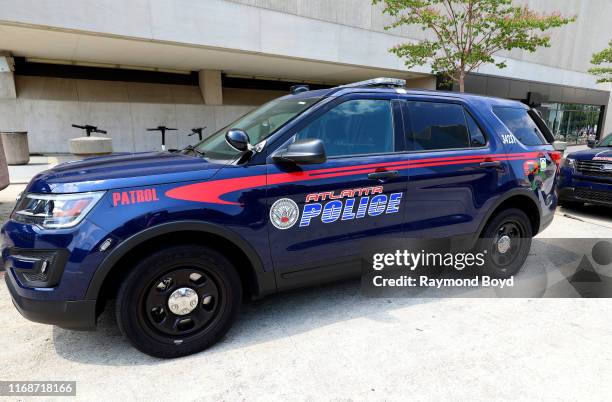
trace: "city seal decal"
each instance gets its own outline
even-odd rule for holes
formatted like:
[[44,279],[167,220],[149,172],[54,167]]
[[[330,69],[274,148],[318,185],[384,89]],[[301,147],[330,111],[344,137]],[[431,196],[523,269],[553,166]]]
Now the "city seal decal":
[[299,209],[297,205],[293,200],[287,198],[283,198],[274,202],[270,210],[270,219],[273,225],[277,228],[283,230],[291,228],[297,221],[299,217]]

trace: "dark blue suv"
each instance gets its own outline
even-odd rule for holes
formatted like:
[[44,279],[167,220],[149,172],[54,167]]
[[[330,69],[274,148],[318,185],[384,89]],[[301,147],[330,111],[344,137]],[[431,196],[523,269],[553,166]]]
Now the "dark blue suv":
[[593,149],[575,152],[568,155],[562,166],[559,187],[559,202],[563,205],[571,207],[577,207],[583,204],[588,203],[612,207],[612,133],[593,145]]
[[113,155],[62,164],[33,178],[18,201],[9,221],[2,228],[2,256],[6,273],[5,278],[16,308],[28,319],[72,329],[93,329],[107,301],[115,300],[116,317],[122,331],[138,350],[159,357],[181,356],[203,350],[220,339],[234,321],[242,299],[360,274],[361,244],[391,237],[462,239],[468,249],[485,239],[488,255],[487,274],[504,278],[519,271],[528,253],[532,237],[551,222],[557,204],[556,183],[561,155],[551,147],[552,136],[536,112],[517,102],[463,94],[403,89],[403,80],[377,79],[329,89],[308,91],[303,88],[254,110],[195,146],[176,152],[155,152]]

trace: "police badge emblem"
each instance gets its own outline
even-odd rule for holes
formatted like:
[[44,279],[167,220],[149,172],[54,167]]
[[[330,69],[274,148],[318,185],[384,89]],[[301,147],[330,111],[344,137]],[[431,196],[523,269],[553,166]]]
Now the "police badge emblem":
[[299,210],[297,204],[293,200],[286,198],[282,198],[273,203],[270,210],[270,219],[273,225],[277,228],[283,230],[291,228],[297,221],[299,217]]

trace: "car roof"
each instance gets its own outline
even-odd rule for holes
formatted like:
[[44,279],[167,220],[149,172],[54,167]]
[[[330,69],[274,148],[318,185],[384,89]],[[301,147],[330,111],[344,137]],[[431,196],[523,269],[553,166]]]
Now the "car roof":
[[333,87],[335,88],[322,89],[302,92],[294,94],[286,95],[281,99],[301,99],[319,97],[323,97],[340,96],[353,93],[389,93],[396,94],[407,97],[416,96],[433,99],[455,99],[462,100],[477,105],[483,105],[522,108],[528,109],[527,106],[519,101],[501,98],[484,96],[475,94],[433,90],[417,89],[393,87]]

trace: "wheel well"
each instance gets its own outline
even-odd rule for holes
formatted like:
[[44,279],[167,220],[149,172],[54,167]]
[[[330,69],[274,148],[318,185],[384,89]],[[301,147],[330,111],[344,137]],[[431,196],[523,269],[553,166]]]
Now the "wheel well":
[[244,252],[236,245],[222,236],[200,231],[179,231],[164,234],[151,238],[136,246],[120,258],[113,266],[103,281],[97,300],[96,310],[98,314],[103,310],[107,302],[114,299],[123,280],[134,266],[152,250],[158,250],[164,247],[183,244],[199,244],[211,247],[220,252],[234,264],[240,277],[244,295],[246,299],[256,292],[257,281],[252,263]]
[[500,211],[511,208],[516,208],[522,210],[528,217],[531,224],[532,232],[534,236],[538,233],[540,226],[540,212],[538,207],[534,201],[530,197],[523,195],[514,195],[502,202],[492,213],[489,218],[490,219],[496,215]]

